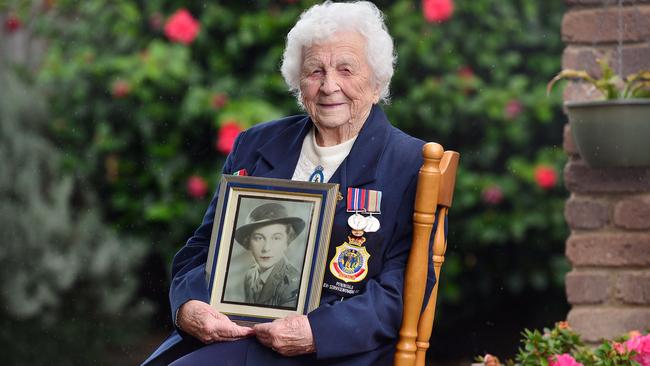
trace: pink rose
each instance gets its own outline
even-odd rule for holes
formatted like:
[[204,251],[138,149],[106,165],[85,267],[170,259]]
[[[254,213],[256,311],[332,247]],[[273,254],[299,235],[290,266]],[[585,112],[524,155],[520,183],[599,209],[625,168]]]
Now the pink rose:
[[551,356],[549,360],[549,366],[582,366],[584,365],[580,363],[575,360],[572,356],[567,353],[564,353],[566,354]]
[[229,96],[224,93],[219,93],[214,95],[213,95],[212,99],[211,104],[214,109],[219,109],[226,105],[229,99],[228,97]]
[[628,351],[635,351],[636,355],[632,358],[641,364],[641,366],[650,366],[650,334],[643,336],[637,334],[632,335],[630,339],[626,341],[625,345]]
[[156,31],[158,31],[162,28],[164,20],[163,15],[159,12],[154,12],[149,18],[149,24],[152,29]]
[[14,15],[9,15],[5,21],[4,26],[4,27],[7,32],[8,33],[12,33],[16,31],[20,28],[21,28],[22,24],[21,20],[16,16]]
[[557,173],[553,168],[548,166],[541,165],[536,167],[534,171],[534,178],[538,186],[543,189],[548,189],[552,188],[556,185],[557,181]]
[[126,81],[122,80],[118,80],[112,84],[112,94],[115,99],[119,99],[124,98],[129,95],[131,91],[131,87],[129,83]]
[[483,365],[486,366],[501,366],[501,364],[499,360],[496,356],[490,354],[486,354],[484,357],[484,360]]
[[191,43],[196,37],[200,29],[200,25],[198,21],[194,19],[190,13],[185,9],[179,9],[170,17],[164,27],[165,35],[172,41],[182,43],[186,45]]
[[633,330],[629,332],[628,333],[628,339],[634,338],[642,336],[642,334],[637,330]]
[[502,191],[500,187],[496,185],[492,185],[484,189],[482,193],[482,198],[485,203],[492,205],[497,205],[503,201],[504,196]]
[[568,321],[561,321],[557,323],[557,328],[563,330],[571,329],[569,324]]
[[449,19],[452,14],[454,9],[454,5],[452,0],[422,0],[422,7],[425,20],[429,22],[435,22],[440,23],[445,21]]
[[513,99],[509,101],[505,104],[504,111],[504,117],[509,120],[512,120],[519,116],[523,110],[523,106],[519,100]]
[[206,180],[202,177],[197,175],[193,175],[188,178],[187,183],[187,193],[192,197],[198,199],[203,198],[207,194],[208,188],[208,184]]
[[474,77],[474,73],[471,67],[467,66],[462,66],[464,67],[459,68],[457,72],[457,75],[462,79],[466,79],[464,80],[471,79]]
[[612,345],[615,351],[620,355],[627,353],[627,350],[626,345],[618,342],[613,342]]
[[218,132],[218,136],[216,144],[216,149],[220,152],[224,154],[229,154],[232,150],[235,140],[238,135],[242,130],[242,129],[237,122],[233,120],[229,120],[224,123],[221,127]]

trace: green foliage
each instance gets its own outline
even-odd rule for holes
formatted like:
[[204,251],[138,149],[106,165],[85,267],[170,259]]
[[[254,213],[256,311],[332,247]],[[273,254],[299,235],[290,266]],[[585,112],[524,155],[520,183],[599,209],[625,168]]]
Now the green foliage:
[[[214,148],[217,131],[224,123],[235,121],[243,127],[300,111],[278,72],[285,36],[301,12],[316,1],[230,1],[190,3],[170,0],[136,1],[62,0],[38,18],[38,27],[50,43],[38,80],[48,90],[54,116],[50,126],[59,146],[65,150],[65,165],[104,197],[97,208],[122,232],[140,236],[169,261],[198,224],[210,197],[194,198],[187,194],[186,181],[192,175],[202,176],[215,188],[225,156]],[[546,96],[544,84],[560,66],[561,43],[559,33],[563,6],[561,2],[501,1],[456,1],[453,17],[443,24],[425,22],[418,0],[375,1],[385,13],[390,31],[395,40],[398,62],[392,85],[392,103],[384,108],[394,124],[422,140],[436,141],[462,154],[454,205],[450,215],[449,249],[441,286],[443,313],[438,326],[449,327],[488,309],[506,306],[498,295],[516,296],[526,292],[562,295],[563,278],[567,265],[562,252],[567,233],[562,214],[566,193],[559,178],[565,159],[560,146],[564,120],[559,107],[559,92]],[[166,18],[185,5],[202,26],[197,38],[188,45],[169,42],[162,29]],[[552,177],[543,181],[544,171]]]
[[136,303],[135,294],[138,284],[134,272],[146,249],[142,242],[119,236],[100,219],[99,201],[92,191],[87,189],[70,174],[60,174],[62,154],[51,142],[45,132],[48,119],[42,95],[5,70],[0,59],[0,83],[3,87],[3,94],[0,98],[0,159],[3,167],[0,176],[0,230],[3,246],[0,262],[0,303],[3,310],[0,314],[0,342],[3,346],[1,364],[55,365],[87,365],[103,355],[107,347],[129,341],[128,335],[137,337],[143,320],[150,314],[150,307],[140,301]]
[[[639,366],[638,358],[640,352],[644,352],[641,356],[647,356],[642,346],[633,346],[628,343],[629,336],[621,337],[614,341],[604,341],[595,348],[584,344],[579,335],[570,328],[566,322],[558,322],[553,329],[544,328],[543,333],[537,330],[531,331],[526,329],[522,334],[521,346],[514,360],[506,360],[505,364],[515,366],[547,366],[555,363],[557,355],[569,355],[574,361],[566,361],[555,364],[555,366],[570,365],[593,366]],[[487,362],[495,356],[487,355],[478,357],[477,361],[488,365],[499,366],[499,361]],[[636,343],[645,342],[649,337],[638,334],[633,336],[638,338]]]
[[564,328],[556,325],[554,329],[550,330],[546,327],[543,334],[537,330],[531,331],[526,329],[523,333],[522,347],[515,358],[519,365],[524,366],[531,366],[548,365],[548,360],[554,355],[559,355],[569,353],[573,353],[585,346],[580,339],[579,335],[568,328]]

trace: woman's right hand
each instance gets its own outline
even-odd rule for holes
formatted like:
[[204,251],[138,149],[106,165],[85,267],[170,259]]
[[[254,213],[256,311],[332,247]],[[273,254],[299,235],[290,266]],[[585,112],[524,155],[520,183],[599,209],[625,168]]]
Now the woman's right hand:
[[233,341],[255,334],[252,328],[239,326],[233,322],[225,315],[217,311],[208,304],[197,300],[189,300],[179,308],[177,316],[177,325],[180,329],[201,341],[207,344],[219,341]]

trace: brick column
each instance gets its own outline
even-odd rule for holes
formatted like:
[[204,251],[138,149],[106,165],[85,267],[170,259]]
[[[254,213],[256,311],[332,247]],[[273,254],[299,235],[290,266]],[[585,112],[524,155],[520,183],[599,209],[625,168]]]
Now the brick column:
[[[574,269],[566,277],[566,293],[572,308],[568,316],[569,323],[589,342],[596,342],[603,338],[612,338],[631,330],[650,328],[650,167],[641,168],[595,169],[589,168],[580,157],[572,139],[570,128],[566,124],[564,134],[564,149],[570,158],[564,170],[566,187],[572,194],[565,205],[565,216],[572,233],[566,242],[566,254]],[[598,73],[596,58],[609,54],[615,71],[621,70],[624,75],[643,69],[650,69],[650,0],[623,1],[623,6],[619,9],[617,0],[565,0],[568,6],[562,25],[562,36],[566,46],[562,60],[563,68],[582,69]],[[587,86],[573,82],[565,88],[564,100],[585,100],[599,98]],[[619,56],[618,49],[619,37],[624,42]]]

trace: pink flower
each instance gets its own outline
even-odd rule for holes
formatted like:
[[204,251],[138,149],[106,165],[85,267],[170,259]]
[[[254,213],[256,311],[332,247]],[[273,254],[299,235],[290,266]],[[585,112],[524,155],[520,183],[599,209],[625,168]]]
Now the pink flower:
[[445,21],[449,19],[452,14],[454,9],[454,5],[452,0],[422,0],[422,7],[425,20],[429,22],[435,22],[440,23]]
[[203,198],[207,194],[208,188],[208,184],[206,180],[202,177],[197,175],[193,175],[188,178],[187,183],[187,193],[192,197],[198,199]]
[[568,321],[561,321],[557,323],[557,328],[561,330],[564,330],[571,329],[569,324]]
[[222,108],[225,104],[227,104],[229,98],[228,97],[225,93],[220,93],[213,95],[212,99],[211,104],[214,109],[218,109]]
[[504,109],[504,115],[506,119],[511,120],[512,120],[519,116],[523,110],[523,106],[520,101],[516,99],[511,99],[513,100],[508,101],[505,106]]
[[617,342],[613,342],[612,345],[615,351],[620,355],[627,353],[627,348],[624,344]]
[[634,338],[642,336],[642,334],[637,330],[633,330],[629,332],[628,333],[628,339]]
[[549,366],[582,366],[584,365],[580,363],[575,360],[572,356],[567,353],[564,353],[566,354],[551,356],[549,360]]
[[12,33],[16,31],[20,28],[21,28],[22,24],[21,20],[16,16],[14,15],[9,15],[7,19],[5,20],[4,27],[7,32],[8,33]]
[[504,197],[503,193],[501,189],[498,185],[493,185],[484,189],[482,193],[482,198],[485,203],[492,205],[497,205],[502,202]]
[[224,123],[221,127],[218,132],[218,136],[216,144],[216,149],[220,152],[224,154],[229,154],[232,150],[235,140],[238,135],[242,130],[242,129],[237,122],[233,120],[229,120]]
[[129,95],[131,91],[131,87],[129,83],[126,81],[122,80],[118,80],[112,84],[112,94],[115,99],[119,99],[124,98]]
[[468,95],[475,91],[472,83],[475,77],[473,70],[468,66],[463,66],[457,70],[457,75],[460,79],[462,90],[464,95]]
[[182,43],[186,45],[191,43],[196,37],[200,29],[200,25],[198,21],[194,19],[190,13],[185,9],[179,9],[170,17],[164,27],[165,35],[172,41]]
[[154,12],[149,18],[149,24],[150,26],[153,30],[158,31],[162,28],[163,24],[164,21],[163,16],[160,12]]
[[543,189],[548,189],[552,188],[556,185],[557,181],[557,174],[555,170],[551,167],[543,165],[539,165],[541,166],[536,167],[534,171],[534,178],[538,186]]
[[635,351],[636,355],[632,358],[643,366],[650,366],[650,334],[643,336],[635,334],[625,343],[625,345],[628,351]]
[[474,73],[471,67],[467,66],[462,66],[464,67],[459,68],[457,72],[457,75],[462,79],[466,80],[471,79],[474,77]]
[[499,360],[496,356],[490,354],[486,354],[484,357],[483,365],[486,366],[500,366],[501,364]]

